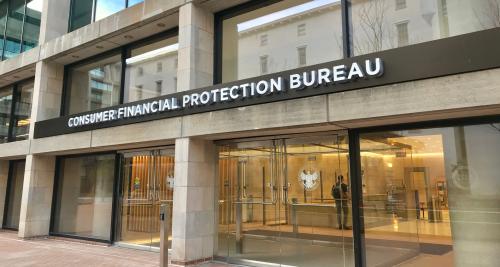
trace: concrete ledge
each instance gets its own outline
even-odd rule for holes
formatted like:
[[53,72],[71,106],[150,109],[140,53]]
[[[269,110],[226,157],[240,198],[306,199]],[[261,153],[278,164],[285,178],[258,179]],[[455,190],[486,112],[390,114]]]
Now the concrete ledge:
[[265,104],[237,108],[191,115],[183,117],[182,130],[182,135],[185,137],[206,135],[244,131],[254,131],[264,129],[303,126],[315,124],[327,123],[327,96],[315,96],[306,98],[285,101]]
[[473,115],[487,115],[492,113],[486,110],[500,104],[499,86],[500,82],[500,68],[482,71],[441,77],[429,79],[351,91],[329,95],[329,121],[346,126],[348,121],[371,120],[388,117],[394,118],[401,117],[396,123],[403,123],[416,114],[427,115],[423,117],[418,120],[426,120],[437,119],[433,113],[441,117],[444,112],[456,112],[461,109],[465,111],[465,115],[472,110],[476,110]]
[[77,133],[57,136],[32,140],[30,152],[32,154],[45,154],[53,152],[58,152],[59,155],[62,152],[68,152],[78,150],[90,150],[91,146],[91,132],[83,132]]
[[[104,52],[117,47],[174,27],[178,26],[178,16],[174,15],[178,10],[180,6],[184,4],[186,0],[165,1],[159,0],[145,0],[145,2],[134,5],[93,23],[54,39],[46,43],[41,45],[40,59],[53,59],[61,63],[66,64],[71,63],[90,56]],[[128,39],[123,36],[128,35],[132,37]]]
[[28,140],[24,140],[20,141],[12,142],[8,143],[0,144],[0,159],[14,159],[23,158],[27,155],[29,154],[30,148],[30,141]]
[[96,130],[92,131],[92,137],[91,148],[103,148],[111,146],[122,146],[129,145],[126,147],[135,146],[143,146],[148,143],[161,144],[173,144],[174,140],[181,136],[181,118],[168,118],[170,119],[159,120],[133,124],[115,127]]

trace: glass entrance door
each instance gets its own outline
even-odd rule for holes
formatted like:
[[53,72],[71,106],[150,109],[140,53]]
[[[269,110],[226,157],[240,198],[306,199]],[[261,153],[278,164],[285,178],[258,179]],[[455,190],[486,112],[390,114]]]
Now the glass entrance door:
[[344,181],[337,183],[347,196],[349,192],[348,153],[347,136],[331,134],[323,136],[281,139],[253,142],[239,142],[227,144],[220,147],[219,174],[219,239],[218,256],[231,263],[238,263],[253,266],[354,266],[353,260],[350,200],[335,200],[331,192],[337,181]]
[[[154,150],[126,152],[122,154],[122,170],[121,174],[122,182],[120,216],[120,221],[118,237],[120,243],[130,246],[146,248],[152,248],[159,247],[160,241],[160,223],[159,219],[160,207],[161,203],[169,203],[172,210],[174,171],[174,148]],[[167,219],[171,223],[171,218]],[[169,241],[171,236],[169,232]]]

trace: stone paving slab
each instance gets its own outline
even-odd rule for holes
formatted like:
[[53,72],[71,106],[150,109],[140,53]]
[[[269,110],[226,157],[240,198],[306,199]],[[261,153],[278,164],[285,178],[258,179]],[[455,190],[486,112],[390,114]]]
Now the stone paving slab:
[[[27,240],[18,239],[16,232],[0,230],[0,267],[24,267],[28,266],[47,267],[77,267],[81,266],[116,267],[138,266],[143,267],[159,267],[159,254],[154,252],[144,251],[105,245],[101,244],[91,244],[73,241],[50,238],[38,238]],[[220,263],[206,263],[198,266],[209,267],[223,267],[230,266]]]

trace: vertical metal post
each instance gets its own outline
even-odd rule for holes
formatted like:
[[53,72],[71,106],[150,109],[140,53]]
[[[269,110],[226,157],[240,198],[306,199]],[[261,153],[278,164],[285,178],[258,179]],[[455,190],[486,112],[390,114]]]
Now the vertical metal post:
[[170,217],[169,214],[169,205],[167,204],[161,204],[160,209],[160,221],[161,225],[160,226],[160,267],[168,267],[168,244],[169,222],[168,218]]
[[349,170],[349,180],[351,183],[352,207],[353,236],[355,263],[355,267],[361,267],[366,266],[366,255],[364,233],[363,201],[362,188],[361,160],[360,149],[360,140],[359,132],[350,129],[348,133],[349,145],[349,162],[350,166]]

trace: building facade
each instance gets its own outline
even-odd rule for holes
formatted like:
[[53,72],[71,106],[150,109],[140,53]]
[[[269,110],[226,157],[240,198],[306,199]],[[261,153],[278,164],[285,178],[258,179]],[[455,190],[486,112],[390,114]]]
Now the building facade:
[[[172,264],[189,265],[211,260],[254,266],[497,266],[500,247],[500,155],[500,46],[500,0],[308,0],[230,1],[214,0],[75,1],[65,0],[22,1],[20,14],[11,11],[17,0],[0,2],[0,11],[5,13],[4,50],[9,51],[10,16],[18,20],[20,50],[0,63],[0,220],[3,228],[17,231],[20,238],[51,236],[88,240],[137,249],[159,251],[161,204],[169,204],[169,242]],[[37,23],[32,10],[38,10],[39,28],[31,27]]]

